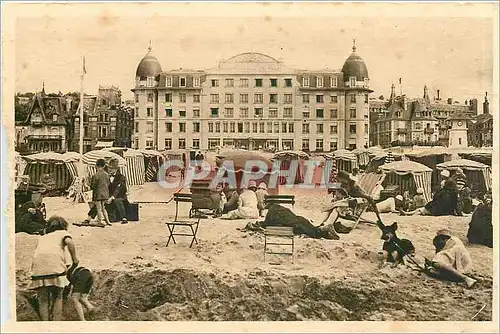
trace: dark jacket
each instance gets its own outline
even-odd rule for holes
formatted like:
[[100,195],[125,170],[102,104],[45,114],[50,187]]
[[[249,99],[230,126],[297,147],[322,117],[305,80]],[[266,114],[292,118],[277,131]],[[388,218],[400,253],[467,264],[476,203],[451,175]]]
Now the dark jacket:
[[[46,226],[46,223],[42,213],[36,205],[31,201],[25,203],[17,210],[15,216],[15,233],[24,232],[30,234],[42,234]],[[27,210],[34,207],[37,211],[33,214]]]
[[92,201],[99,201],[108,200],[110,196],[109,187],[110,183],[110,179],[108,173],[103,170],[98,170],[96,174],[92,176],[91,182],[92,196]]
[[447,181],[447,185],[436,192],[431,202],[427,203],[425,207],[431,214],[432,216],[436,216],[457,215],[458,194],[455,183],[452,181]]
[[[118,171],[117,171],[112,181],[109,186],[109,191],[110,197],[112,196],[116,198],[119,198],[126,199],[127,187],[126,180],[125,176]],[[110,174],[110,180],[112,176]]]
[[487,246],[491,248],[493,247],[493,236],[492,213],[492,207],[482,204],[480,204],[476,209],[473,214],[471,220],[469,224],[469,228],[467,236],[469,243],[475,244],[479,244]]

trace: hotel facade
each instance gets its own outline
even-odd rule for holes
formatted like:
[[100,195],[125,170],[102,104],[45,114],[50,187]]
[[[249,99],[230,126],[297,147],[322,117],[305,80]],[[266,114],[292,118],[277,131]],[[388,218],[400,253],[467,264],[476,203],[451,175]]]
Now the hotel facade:
[[247,149],[301,150],[315,152],[333,151],[341,148],[352,149],[368,146],[369,136],[369,79],[367,67],[353,45],[352,53],[344,63],[342,70],[331,70],[313,71],[290,69],[280,61],[261,53],[243,53],[221,62],[214,68],[207,70],[189,70],[183,69],[163,71],[159,62],[152,54],[151,47],[136,69],[135,86],[132,90],[135,96],[133,147],[140,149],[193,149],[212,150],[226,146]]

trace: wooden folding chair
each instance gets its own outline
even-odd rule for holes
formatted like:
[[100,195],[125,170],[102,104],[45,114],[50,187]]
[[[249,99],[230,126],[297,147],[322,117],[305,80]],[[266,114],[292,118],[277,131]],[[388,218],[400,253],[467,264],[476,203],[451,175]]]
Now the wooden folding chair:
[[[292,264],[294,263],[295,251],[293,227],[281,227],[269,226],[265,228],[264,236],[265,234],[264,257],[264,261],[266,261],[266,254],[290,255],[292,258]],[[278,252],[274,251],[268,251],[268,245],[275,246],[290,246],[292,251],[282,251]],[[281,241],[274,241],[268,239],[281,239]]]
[[[165,223],[169,231],[169,237],[166,246],[167,248],[171,240],[176,244],[176,240],[175,240],[174,236],[188,236],[192,238],[189,248],[191,248],[194,243],[198,244],[196,236],[199,226],[200,218],[196,219],[198,220],[192,221],[169,221]],[[176,233],[174,228],[178,226],[183,227],[189,227],[191,233],[184,233],[186,232]]]
[[292,205],[292,208],[294,208],[295,200],[295,196],[293,195],[266,195],[264,200],[265,204],[268,204],[273,203],[282,205],[283,204],[287,204]]
[[[348,206],[353,213],[343,213],[339,210],[341,207],[335,209],[338,213],[337,217],[333,223],[340,222],[340,220],[346,220],[354,222],[353,226],[349,228],[349,233],[356,228],[360,221],[365,221],[371,223],[373,223],[362,218],[361,217],[366,210],[369,206],[369,202],[364,199],[358,198],[348,198],[350,199],[338,201],[344,201],[350,205]],[[352,206],[354,200],[356,204],[353,209]]]

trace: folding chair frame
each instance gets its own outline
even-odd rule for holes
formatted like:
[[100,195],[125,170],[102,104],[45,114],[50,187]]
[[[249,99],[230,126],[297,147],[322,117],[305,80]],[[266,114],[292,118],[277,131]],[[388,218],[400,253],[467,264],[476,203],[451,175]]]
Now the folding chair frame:
[[[172,240],[174,244],[176,244],[176,240],[175,240],[174,236],[187,236],[192,237],[192,239],[189,248],[193,248],[192,247],[194,243],[198,244],[197,237],[196,237],[199,226],[200,219],[199,219],[195,221],[178,221],[166,222],[167,227],[169,231],[169,237],[165,247],[168,247],[169,244],[171,240]],[[189,227],[191,231],[191,233],[175,233],[174,231],[176,226]]]
[[[295,261],[295,238],[292,227],[274,227],[269,226],[271,227],[267,227],[264,233],[265,237],[264,254],[264,261],[266,261],[266,254],[289,255],[292,257],[292,265]],[[283,246],[291,246],[291,252],[268,252],[268,245]],[[274,238],[278,238],[289,239],[289,242],[272,242],[268,241],[268,237]]]

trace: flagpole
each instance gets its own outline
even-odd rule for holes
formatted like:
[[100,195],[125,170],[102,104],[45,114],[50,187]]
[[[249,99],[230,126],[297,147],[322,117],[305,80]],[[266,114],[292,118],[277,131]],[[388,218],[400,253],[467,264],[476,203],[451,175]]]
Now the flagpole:
[[83,65],[81,76],[80,95],[80,111],[79,115],[80,119],[79,143],[80,163],[80,168],[81,176],[83,176],[83,150],[84,128],[84,120],[83,122],[84,114],[84,86],[85,64],[85,56],[82,57]]
[[77,186],[75,197],[75,200],[77,203],[84,202],[83,189],[84,191],[84,178],[85,170],[84,172],[83,153],[84,127],[84,76],[86,72],[85,65],[85,56],[82,56],[82,72],[80,77],[81,81],[80,90],[79,116],[80,121],[79,124],[80,128],[79,129],[79,151],[80,155],[79,168],[79,183]]

